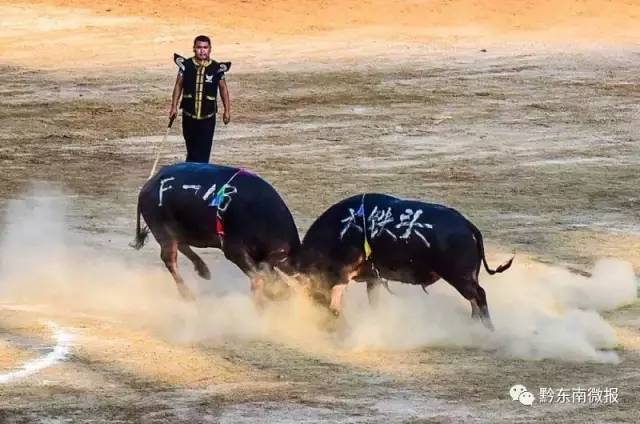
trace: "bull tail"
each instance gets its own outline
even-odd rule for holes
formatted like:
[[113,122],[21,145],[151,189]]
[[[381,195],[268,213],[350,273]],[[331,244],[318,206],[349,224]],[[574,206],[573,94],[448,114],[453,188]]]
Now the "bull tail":
[[141,249],[144,245],[149,233],[149,229],[146,225],[143,229],[141,226],[141,219],[140,204],[138,201],[137,212],[136,233],[134,241],[129,244],[129,246],[137,250]]
[[481,233],[479,229],[472,224],[470,224],[472,230],[476,239],[479,251],[485,270],[491,275],[498,273],[501,273],[510,268],[515,257],[515,255],[511,257],[508,261],[500,265],[494,270],[490,268],[486,260],[484,248],[483,238]]

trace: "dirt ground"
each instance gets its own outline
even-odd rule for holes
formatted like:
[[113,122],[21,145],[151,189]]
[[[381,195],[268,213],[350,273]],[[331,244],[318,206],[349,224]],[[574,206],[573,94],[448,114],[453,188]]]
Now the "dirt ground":
[[[220,1],[214,17],[202,12],[211,2],[98,2],[44,0],[0,5],[0,212],[0,422],[347,422],[638,422],[640,372],[640,304],[636,299],[640,257],[640,146],[639,5],[623,1],[436,1],[428,2]],[[361,287],[349,288],[347,314],[336,321],[301,301],[257,313],[249,301],[247,280],[215,252],[201,252],[214,271],[212,282],[202,282],[181,262],[189,281],[202,295],[194,305],[181,302],[152,242],[139,253],[126,246],[134,234],[136,193],[146,179],[163,132],[175,70],[169,59],[174,51],[186,54],[193,35],[201,31],[215,36],[215,57],[233,61],[228,81],[233,102],[233,122],[216,130],[213,161],[252,169],[272,183],[289,203],[302,235],[313,219],[334,202],[357,192],[378,191],[445,204],[464,212],[483,232],[492,265],[517,252],[514,268],[500,277],[481,276],[497,328],[494,336],[471,324],[467,304],[441,286],[428,296],[392,282],[396,296],[384,295],[382,309],[368,310]],[[618,403],[540,403],[539,388],[618,388]],[[61,344],[52,328],[61,328],[71,339],[64,359],[27,376],[3,382],[2,376],[55,351]],[[162,164],[181,161],[185,153],[178,124],[162,151]],[[509,387],[523,383],[538,399],[531,407],[510,400]],[[599,267],[601,258],[616,259]]]

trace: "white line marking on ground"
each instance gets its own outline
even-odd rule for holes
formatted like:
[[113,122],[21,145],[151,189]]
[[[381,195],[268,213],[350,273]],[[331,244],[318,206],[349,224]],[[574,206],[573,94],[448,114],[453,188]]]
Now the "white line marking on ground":
[[52,332],[53,336],[56,341],[56,345],[52,352],[42,357],[26,362],[19,370],[3,374],[0,374],[0,384],[6,383],[29,376],[66,359],[71,349],[71,342],[73,338],[72,334],[65,331],[52,321],[48,321],[46,324]]

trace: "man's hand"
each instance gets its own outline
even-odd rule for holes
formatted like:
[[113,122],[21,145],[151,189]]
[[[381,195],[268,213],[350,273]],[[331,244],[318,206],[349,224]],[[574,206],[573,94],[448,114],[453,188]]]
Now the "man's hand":
[[177,107],[176,107],[172,105],[170,108],[169,113],[169,119],[171,120],[175,119],[175,118],[177,114]]
[[228,90],[227,85],[225,79],[220,79],[218,83],[219,85],[219,89],[224,109],[223,121],[226,126],[231,120],[230,113],[230,102]]

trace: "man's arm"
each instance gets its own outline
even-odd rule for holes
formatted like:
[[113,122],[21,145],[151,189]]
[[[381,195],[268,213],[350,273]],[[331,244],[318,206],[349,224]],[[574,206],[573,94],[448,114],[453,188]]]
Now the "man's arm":
[[223,121],[225,125],[229,123],[231,119],[230,112],[230,101],[229,94],[226,82],[223,78],[219,82],[220,93],[224,109],[223,117]]
[[182,74],[178,74],[173,91],[172,96],[172,100],[170,109],[169,114],[169,118],[172,119],[177,115],[178,105],[182,94],[183,86],[183,78]]

